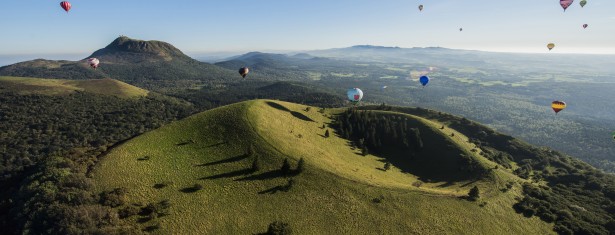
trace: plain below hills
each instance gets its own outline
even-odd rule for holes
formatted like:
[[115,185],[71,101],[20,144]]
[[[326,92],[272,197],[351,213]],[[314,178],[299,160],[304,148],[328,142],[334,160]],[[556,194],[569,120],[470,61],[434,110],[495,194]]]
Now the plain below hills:
[[[284,221],[298,234],[522,234],[552,234],[553,226],[535,217],[527,218],[511,209],[522,194],[520,184],[527,181],[512,175],[510,169],[498,168],[495,163],[481,156],[461,133],[449,128],[441,129],[441,123],[411,115],[387,111],[374,111],[369,114],[379,118],[405,121],[420,131],[425,144],[418,158],[426,158],[422,162],[424,170],[408,169],[400,162],[394,162],[390,170],[384,170],[384,164],[388,159],[379,155],[363,154],[353,141],[342,138],[334,128],[336,119],[345,109],[323,109],[285,102],[269,100],[254,100],[221,107],[198,114],[137,137],[110,151],[97,166],[92,175],[98,192],[125,188],[124,204],[117,208],[121,211],[134,211],[140,213],[122,213],[123,217],[134,226],[160,234],[239,234],[264,232],[272,221]],[[477,167],[488,172],[487,177],[463,176],[463,171],[450,167],[460,160],[460,155],[469,156]],[[470,201],[464,197],[475,185],[482,192],[478,201]],[[440,178],[424,173],[430,170],[438,172]],[[510,190],[503,190],[507,184],[511,185]]]

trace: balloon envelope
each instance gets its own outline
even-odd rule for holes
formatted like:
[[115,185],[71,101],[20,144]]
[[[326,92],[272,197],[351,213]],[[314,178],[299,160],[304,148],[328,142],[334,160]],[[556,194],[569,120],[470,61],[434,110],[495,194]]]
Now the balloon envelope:
[[549,43],[547,46],[548,49],[551,50],[555,47],[555,44],[553,43]]
[[100,62],[99,61],[97,58],[90,58],[89,60],[88,58],[88,63],[92,68],[96,69],[98,67]]
[[428,76],[421,76],[419,80],[422,85],[425,86],[429,83],[429,79],[430,80]]
[[551,106],[553,110],[556,114],[563,110],[567,107],[566,103],[562,101],[553,101],[551,105]]
[[419,7],[418,7],[420,11],[422,11],[424,7],[422,6],[424,5],[419,5]]
[[588,27],[588,24],[583,24],[583,27],[584,29]]
[[564,10],[564,11],[575,1],[573,0],[560,0],[560,4]]
[[349,100],[349,101],[354,102],[358,102],[362,99],[363,95],[363,93],[361,89],[357,88],[352,88],[347,91],[347,96]]
[[62,1],[60,4],[61,7],[67,12],[69,12],[71,8],[71,6],[70,2],[66,1]]
[[587,4],[587,1],[586,0],[582,0],[580,3],[580,6],[583,7]]
[[246,76],[249,72],[249,68],[247,67],[243,67],[241,68],[240,68],[238,72],[239,72],[239,73],[244,79]]

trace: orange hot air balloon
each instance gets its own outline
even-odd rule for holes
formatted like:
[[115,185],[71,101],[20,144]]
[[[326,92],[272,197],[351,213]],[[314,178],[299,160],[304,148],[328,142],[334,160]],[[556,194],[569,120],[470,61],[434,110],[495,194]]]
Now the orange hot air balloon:
[[555,44],[553,43],[549,43],[547,46],[547,47],[549,50],[550,52],[555,46]]
[[566,103],[562,101],[553,101],[551,105],[551,106],[553,110],[556,114],[563,110],[567,107]]

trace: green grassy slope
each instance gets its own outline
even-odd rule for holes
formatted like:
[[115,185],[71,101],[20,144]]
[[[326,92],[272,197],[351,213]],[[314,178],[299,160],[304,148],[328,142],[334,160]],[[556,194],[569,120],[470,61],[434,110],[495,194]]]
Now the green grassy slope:
[[128,84],[123,82],[111,79],[81,80],[39,79],[41,78],[11,77],[0,77],[0,92],[5,91],[11,91],[23,94],[63,95],[72,93],[76,91],[80,91],[105,95],[111,95],[123,98],[143,97],[148,95],[148,91]]
[[[142,228],[160,224],[159,234],[240,234],[264,232],[271,221],[280,220],[288,222],[297,234],[360,234],[367,233],[390,234],[442,234],[513,233],[552,234],[552,226],[534,218],[528,219],[513,211],[514,198],[520,195],[520,185],[505,193],[499,192],[505,182],[521,180],[504,171],[495,170],[492,179],[477,181],[457,181],[453,184],[438,182],[426,182],[420,187],[413,186],[418,177],[395,168],[387,172],[376,169],[382,167],[381,157],[370,155],[363,157],[344,140],[334,135],[324,139],[322,125],[332,121],[329,117],[340,110],[331,110],[321,114],[314,108],[305,112],[306,106],[277,101],[258,100],[234,104],[195,115],[140,136],[111,151],[100,163],[93,173],[98,191],[122,187],[128,188],[127,202],[143,205],[169,199],[171,204],[169,215],[146,221],[142,215],[128,218]],[[496,165],[470,151],[474,147],[464,141],[464,136],[458,133],[452,138],[448,136],[452,129],[438,130],[439,123],[411,116],[407,116],[416,120],[416,124],[436,147],[436,140],[454,147],[451,151],[466,152],[479,160],[486,168]],[[288,158],[294,168],[301,157],[306,160],[306,171],[293,177],[295,184],[289,191],[280,190],[289,180],[277,173],[284,158]],[[483,193],[479,202],[471,202],[458,198],[476,184]],[[244,154],[252,144],[262,164],[261,170],[257,172],[248,171],[253,159]],[[190,188],[197,183],[203,185],[203,190],[191,192]],[[374,203],[372,199],[383,196],[382,203]],[[168,187],[153,187],[164,182]],[[378,115],[401,115],[382,112]]]

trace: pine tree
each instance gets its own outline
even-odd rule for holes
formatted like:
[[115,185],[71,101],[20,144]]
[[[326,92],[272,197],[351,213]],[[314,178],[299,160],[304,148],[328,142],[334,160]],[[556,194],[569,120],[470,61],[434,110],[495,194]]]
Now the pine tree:
[[260,170],[261,168],[261,164],[258,156],[257,154],[254,158],[253,162],[252,163],[251,170],[254,172],[256,172]]
[[369,154],[368,150],[366,146],[363,146],[362,151],[362,155],[365,156]]
[[475,201],[480,197],[480,192],[478,187],[476,186],[475,186],[469,191],[468,196],[470,200]]
[[327,138],[331,137],[330,136],[329,130],[327,129],[324,136]]
[[392,165],[388,162],[384,164],[384,170],[386,171],[390,170],[391,166]]
[[302,173],[305,169],[305,163],[304,158],[300,158],[299,162],[298,163],[297,167],[295,171],[298,173]]
[[287,158],[284,161],[282,166],[280,170],[283,175],[288,175],[290,173],[291,167],[289,162]]
[[247,152],[247,156],[254,156],[255,152],[253,144],[252,146],[251,144],[248,148]]

